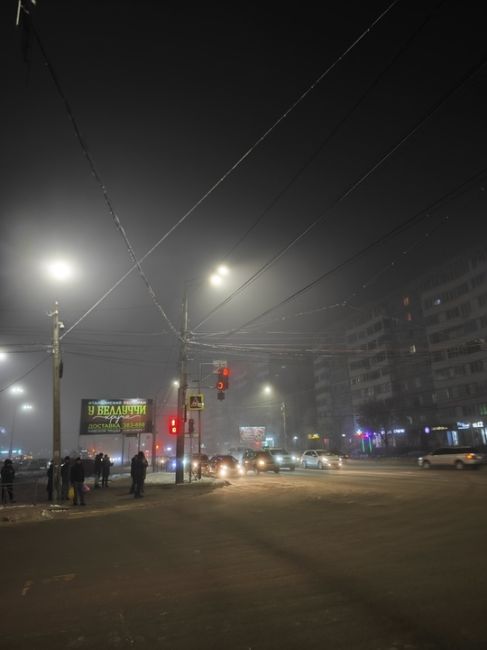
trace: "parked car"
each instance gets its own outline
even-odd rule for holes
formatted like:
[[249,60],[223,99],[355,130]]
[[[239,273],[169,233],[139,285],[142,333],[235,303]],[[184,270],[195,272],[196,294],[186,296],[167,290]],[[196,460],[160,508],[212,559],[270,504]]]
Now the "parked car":
[[453,467],[459,470],[462,470],[468,467],[478,467],[486,462],[486,456],[478,452],[474,447],[466,446],[458,447],[451,447],[439,448],[418,458],[418,463],[421,468],[428,469],[434,467]]
[[268,450],[274,458],[280,469],[287,469],[291,471],[295,471],[296,462],[292,455],[285,449],[281,448],[269,448]]
[[340,469],[342,466],[342,460],[339,455],[322,449],[318,449],[316,450],[306,450],[302,455],[301,460],[301,464],[304,469],[310,468],[325,469]]
[[248,450],[244,453],[243,460],[243,468],[245,475],[249,471],[256,473],[271,471],[278,473],[280,469],[279,465],[272,454],[266,450]]
[[216,477],[222,478],[233,477],[237,477],[243,475],[243,469],[238,460],[231,455],[216,455],[209,459],[205,469],[205,474]]

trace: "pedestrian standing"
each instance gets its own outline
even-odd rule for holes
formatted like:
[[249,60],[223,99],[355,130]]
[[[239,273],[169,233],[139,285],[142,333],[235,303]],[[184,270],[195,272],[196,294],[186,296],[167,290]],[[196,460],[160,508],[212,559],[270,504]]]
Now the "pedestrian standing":
[[110,468],[113,464],[110,459],[110,457],[106,454],[105,454],[102,459],[102,487],[108,487],[108,481],[110,473]]
[[49,464],[47,471],[47,486],[46,486],[48,502],[53,500],[53,474],[54,466],[52,460]]
[[14,503],[13,485],[15,477],[15,471],[13,465],[12,460],[8,458],[4,462],[2,468],[0,472],[1,484],[1,491],[2,503],[4,506],[7,502],[7,496],[8,496],[10,503]]
[[73,506],[80,505],[85,506],[84,495],[84,489],[83,489],[85,477],[84,469],[82,463],[81,459],[79,456],[75,461],[71,468],[70,473],[70,481],[74,488],[74,493]]
[[146,476],[146,471],[148,464],[143,451],[139,451],[136,458],[135,467],[135,485],[134,498],[141,498],[144,493],[144,484]]
[[65,456],[62,464],[60,469],[61,479],[61,500],[68,500],[68,495],[70,483],[70,475],[71,463],[70,456]]
[[131,468],[130,473],[132,480],[132,484],[129,493],[134,495],[135,491],[136,482],[135,475],[136,477],[136,472],[137,454],[136,454],[132,457],[131,462]]
[[99,453],[95,456],[94,465],[94,469],[95,479],[94,488],[99,488],[100,486],[100,479],[102,472],[102,462],[104,454],[103,453]]

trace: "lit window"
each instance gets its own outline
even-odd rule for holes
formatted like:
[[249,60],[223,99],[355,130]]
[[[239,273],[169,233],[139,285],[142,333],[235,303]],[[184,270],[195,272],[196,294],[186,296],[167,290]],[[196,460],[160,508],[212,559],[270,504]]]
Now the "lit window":
[[403,298],[403,304],[404,306],[408,306],[410,303],[410,298],[407,296]]
[[410,346],[409,349],[410,354],[412,354],[416,353],[416,347],[414,344]]
[[408,321],[412,321],[412,314],[409,312],[407,312],[406,315],[406,320]]

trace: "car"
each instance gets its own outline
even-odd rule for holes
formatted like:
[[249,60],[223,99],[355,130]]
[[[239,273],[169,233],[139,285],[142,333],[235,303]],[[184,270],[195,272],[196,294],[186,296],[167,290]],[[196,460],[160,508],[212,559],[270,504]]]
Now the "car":
[[205,473],[206,466],[208,465],[209,459],[208,455],[203,453],[194,453],[191,458],[191,469],[193,473],[197,473],[200,466],[202,473]]
[[279,473],[280,467],[273,455],[267,450],[249,450],[244,453],[242,462],[245,475],[250,471],[258,474],[261,472],[273,471],[275,473]]
[[429,469],[433,467],[451,467],[462,470],[468,467],[476,468],[485,463],[487,459],[485,455],[478,452],[474,447],[468,446],[457,446],[455,447],[445,447],[436,449],[418,458],[418,463],[421,468],[425,469]]
[[240,477],[243,473],[243,469],[237,459],[231,455],[216,455],[211,457],[206,465],[204,472],[206,475],[221,478]]
[[301,461],[301,466],[305,469],[309,468],[326,469],[340,469],[342,466],[342,459],[338,454],[332,453],[327,450],[321,449],[317,449],[315,450],[307,450],[302,454]]
[[295,471],[296,462],[294,458],[286,449],[282,448],[269,448],[267,451],[272,455],[279,466],[280,469],[287,469],[291,471]]
[[176,457],[174,456],[164,458],[161,462],[161,467],[164,471],[168,472],[172,472],[176,470]]

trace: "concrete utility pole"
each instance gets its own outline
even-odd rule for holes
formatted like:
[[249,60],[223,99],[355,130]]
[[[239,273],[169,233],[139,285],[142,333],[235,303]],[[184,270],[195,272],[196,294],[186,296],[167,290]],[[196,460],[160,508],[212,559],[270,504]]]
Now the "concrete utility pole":
[[286,404],[283,400],[281,403],[282,425],[282,434],[283,440],[282,445],[286,450],[287,448],[287,430],[286,409]]
[[186,407],[187,375],[188,319],[188,307],[187,290],[185,285],[182,307],[182,312],[180,342],[179,373],[178,404],[177,412],[178,424],[179,429],[176,442],[176,464],[175,483],[178,484],[184,483],[184,457],[185,435]]
[[60,328],[64,326],[59,319],[59,305],[55,301],[53,313],[51,313],[52,321],[52,343],[53,365],[53,451],[52,455],[53,471],[53,491],[55,492],[57,501],[60,501],[60,472],[61,450],[61,433],[60,410],[60,387],[61,369],[60,346]]

